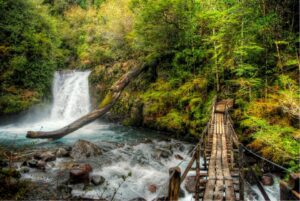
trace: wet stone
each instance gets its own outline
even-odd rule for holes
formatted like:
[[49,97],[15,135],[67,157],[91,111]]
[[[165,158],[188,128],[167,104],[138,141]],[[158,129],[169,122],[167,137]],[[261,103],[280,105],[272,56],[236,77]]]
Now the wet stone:
[[34,159],[39,160],[41,160],[47,162],[56,160],[56,158],[55,154],[50,151],[48,151],[41,153],[37,153],[34,155]]
[[32,168],[36,168],[38,163],[38,161],[33,159],[28,161],[27,162],[28,166]]
[[59,157],[68,157],[69,155],[69,153],[66,149],[62,148],[58,148],[58,150],[56,152],[56,156]]
[[138,198],[134,198],[128,201],[148,201],[146,199],[141,197],[136,197]]
[[161,149],[160,152],[160,157],[164,158],[168,158],[173,154],[172,151],[163,149]]
[[148,191],[152,193],[155,193],[157,190],[157,186],[153,184],[150,184],[148,187]]
[[97,186],[98,185],[100,185],[104,183],[105,182],[105,178],[100,175],[92,175],[91,178],[91,183]]
[[77,190],[81,191],[84,190],[85,186],[83,183],[78,183],[80,184],[75,184],[67,186],[69,187],[73,190]]
[[61,198],[65,199],[69,197],[70,197],[72,189],[71,187],[65,184],[61,184],[57,186],[57,189],[59,193]]
[[20,172],[13,168],[6,167],[1,169],[0,168],[0,173],[2,173],[4,175],[16,178],[20,178],[21,176]]
[[175,158],[178,160],[183,160],[184,159],[181,155],[177,154],[175,154]]
[[274,184],[274,180],[272,175],[270,174],[265,174],[262,176],[262,180],[261,181],[263,185],[268,186],[272,186]]
[[46,162],[42,160],[41,160],[37,162],[37,167],[38,169],[45,170],[46,168]]
[[179,196],[180,198],[184,198],[185,196],[185,192],[181,187],[180,189]]
[[77,160],[84,159],[91,157],[93,157],[101,155],[102,153],[101,149],[96,145],[90,142],[83,140],[78,140],[74,145],[70,154],[71,157]]
[[8,161],[6,160],[4,160],[0,159],[0,167],[7,167],[8,165]]
[[73,183],[89,183],[89,175],[91,171],[92,173],[92,167],[88,164],[76,164],[70,171],[70,182]]
[[31,170],[27,167],[21,167],[19,171],[21,173],[27,173]]
[[165,201],[169,199],[166,197],[160,197],[152,200],[153,201]]
[[190,193],[194,193],[195,192],[196,180],[196,176],[189,176],[187,177],[186,178],[185,187],[188,192]]

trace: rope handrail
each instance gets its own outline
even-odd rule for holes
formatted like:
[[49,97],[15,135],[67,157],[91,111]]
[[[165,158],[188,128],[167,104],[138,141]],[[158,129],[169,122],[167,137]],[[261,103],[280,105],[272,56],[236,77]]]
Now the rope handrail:
[[240,142],[239,143],[237,135],[235,131],[232,123],[233,121],[230,115],[229,114],[228,110],[225,111],[227,118],[228,116],[228,124],[229,124],[234,136],[233,136],[236,140],[238,144],[239,145],[243,148],[242,149],[253,155],[262,160],[265,161],[274,166],[276,166],[276,167],[289,173],[293,173],[292,171],[272,161],[256,153],[250,149]]

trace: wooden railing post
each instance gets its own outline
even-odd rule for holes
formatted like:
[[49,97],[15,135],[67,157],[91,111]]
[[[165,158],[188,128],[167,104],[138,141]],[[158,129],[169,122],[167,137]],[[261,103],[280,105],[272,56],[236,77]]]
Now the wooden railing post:
[[181,171],[179,167],[173,167],[175,168],[170,168],[169,172],[170,178],[169,183],[168,200],[177,201],[179,198],[180,189],[181,177]]
[[203,147],[204,146],[203,152],[202,155],[203,153],[204,163],[204,169],[207,170],[208,169],[207,166],[207,161],[206,152],[207,152],[206,148],[207,138],[205,138],[203,143],[204,143]]
[[244,200],[244,172],[243,168],[244,164],[243,162],[244,160],[243,149],[241,145],[241,143],[238,148],[239,150],[238,154],[239,154],[238,160],[240,161],[238,163],[239,167],[239,192],[240,196],[239,200]]
[[300,173],[294,174],[296,173],[294,173],[290,175],[290,178],[288,183],[287,183],[284,181],[280,181],[280,200],[300,200]]
[[195,156],[196,158],[196,179],[195,194],[195,201],[198,201],[199,199],[199,194],[198,189],[199,191],[200,177],[200,142],[199,145],[197,147]]

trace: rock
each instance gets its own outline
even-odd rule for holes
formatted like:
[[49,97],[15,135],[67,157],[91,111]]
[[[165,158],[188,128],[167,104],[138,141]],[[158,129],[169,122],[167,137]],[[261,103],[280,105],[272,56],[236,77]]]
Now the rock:
[[9,177],[9,184],[12,186],[16,186],[14,185],[18,184],[18,180],[17,179],[13,177]]
[[195,192],[196,180],[196,176],[190,176],[186,177],[185,183],[185,187],[186,189],[189,193],[193,193]]
[[74,145],[70,154],[71,157],[77,160],[80,159],[86,159],[86,158],[98,156],[102,154],[102,152],[100,148],[96,145],[90,142],[82,140],[78,140]]
[[186,149],[185,148],[183,144],[181,143],[176,143],[174,146],[175,148],[182,152]]
[[65,149],[63,148],[59,148],[56,152],[56,156],[59,157],[65,157],[69,156],[69,152]]
[[100,175],[93,175],[92,174],[91,179],[92,184],[97,185],[95,186],[103,184],[105,182],[105,178]]
[[138,150],[134,153],[134,157],[133,155],[131,162],[131,165],[139,164],[146,165],[144,164],[149,164],[149,161],[147,157],[146,158],[142,150]]
[[69,152],[73,149],[72,148],[71,146],[67,146],[66,148],[65,146],[65,150]]
[[150,184],[148,187],[148,191],[152,193],[155,193],[157,190],[157,186],[153,184]]
[[181,187],[180,189],[179,196],[180,198],[184,198],[185,196],[185,192]]
[[34,155],[34,159],[39,160],[41,160],[47,162],[56,160],[56,158],[55,154],[50,151],[48,151],[41,153],[37,153]]
[[160,153],[160,157],[165,158],[169,158],[172,154],[172,152],[168,150],[163,149],[159,150],[162,151]]
[[136,101],[132,106],[130,112],[130,117],[131,125],[140,126],[143,124],[143,102],[139,101]]
[[7,167],[8,165],[8,161],[3,159],[0,159],[0,167]]
[[27,167],[21,167],[19,171],[21,173],[27,173],[31,170]]
[[183,160],[184,159],[181,155],[177,154],[175,154],[175,158],[178,160]]
[[66,199],[70,197],[71,195],[72,188],[65,184],[61,184],[57,186],[57,190],[59,193],[62,199]]
[[142,143],[149,144],[153,143],[153,141],[152,140],[148,138],[144,138],[142,142]]
[[46,168],[46,162],[42,160],[39,160],[37,163],[37,168],[43,170],[47,169]]
[[22,162],[21,166],[29,166],[28,161],[23,161],[25,162]]
[[73,190],[77,190],[81,191],[84,190],[85,186],[83,183],[81,183],[77,184],[69,185],[69,187]]
[[166,197],[158,197],[160,198],[156,198],[151,201],[167,201],[169,199]]
[[128,201],[147,201],[147,200],[141,197],[136,197],[138,198],[134,198]]
[[38,163],[38,161],[33,159],[28,161],[27,162],[28,166],[32,168],[36,168]]
[[274,180],[272,175],[270,174],[264,174],[262,177],[261,181],[263,185],[268,186],[272,186],[274,184]]
[[89,183],[89,173],[92,172],[92,167],[88,164],[81,164],[74,166],[70,171],[70,182],[73,183]]
[[46,163],[46,166],[50,168],[51,168],[55,167],[55,163],[53,162],[50,162]]
[[4,174],[3,175],[15,178],[20,178],[21,176],[20,172],[13,168],[6,167],[1,169],[0,170],[0,174]]

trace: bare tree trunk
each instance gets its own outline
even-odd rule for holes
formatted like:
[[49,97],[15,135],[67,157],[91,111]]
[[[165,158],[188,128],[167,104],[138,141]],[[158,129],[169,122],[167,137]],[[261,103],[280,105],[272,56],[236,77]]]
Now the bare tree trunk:
[[51,131],[28,131],[26,137],[29,138],[43,138],[58,139],[63,137],[67,135],[72,132],[73,132],[102,116],[110,110],[116,102],[120,96],[123,89],[128,85],[130,81],[139,75],[147,66],[146,64],[141,65],[143,66],[139,66],[134,68],[124,75],[111,87],[110,91],[103,100],[101,104],[101,108],[93,111],[87,114],[75,121],[64,127],[57,130]]

